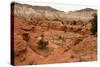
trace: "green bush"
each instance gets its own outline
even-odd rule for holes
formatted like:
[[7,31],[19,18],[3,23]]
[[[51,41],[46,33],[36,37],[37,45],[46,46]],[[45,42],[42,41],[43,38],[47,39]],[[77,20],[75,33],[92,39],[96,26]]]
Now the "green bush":
[[42,39],[38,41],[38,48],[41,49],[46,49],[47,44],[48,46],[48,41],[44,41],[44,39]]
[[97,32],[97,14],[94,14],[94,18],[91,20],[92,24],[91,22],[92,26],[91,31],[94,36]]

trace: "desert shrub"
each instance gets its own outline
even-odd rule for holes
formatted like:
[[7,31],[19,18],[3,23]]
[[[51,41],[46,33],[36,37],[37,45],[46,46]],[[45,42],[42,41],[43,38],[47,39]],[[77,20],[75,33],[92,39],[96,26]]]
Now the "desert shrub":
[[67,32],[67,27],[65,25],[64,30],[64,32]]
[[41,49],[46,49],[47,44],[48,46],[48,41],[45,41],[43,37],[45,36],[42,36],[42,39],[38,41],[37,45],[38,43],[38,48]]
[[62,39],[62,36],[59,36],[59,39]]
[[23,40],[28,41],[29,41],[29,37],[30,38],[28,33],[23,33],[22,36],[23,36]]
[[94,14],[94,18],[90,21],[92,22],[91,25],[92,23],[91,31],[93,35],[96,34],[97,30],[97,14]]
[[72,54],[71,58],[75,58]]
[[74,25],[78,24],[77,23],[74,19],[73,24]]
[[54,18],[53,21],[59,21],[59,19],[58,18]]

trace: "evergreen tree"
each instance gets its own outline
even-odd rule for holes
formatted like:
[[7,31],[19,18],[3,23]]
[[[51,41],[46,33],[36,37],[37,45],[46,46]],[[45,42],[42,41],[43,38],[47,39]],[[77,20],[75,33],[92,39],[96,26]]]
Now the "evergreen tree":
[[91,31],[93,35],[97,33],[97,14],[95,12],[94,17],[92,20],[92,26]]

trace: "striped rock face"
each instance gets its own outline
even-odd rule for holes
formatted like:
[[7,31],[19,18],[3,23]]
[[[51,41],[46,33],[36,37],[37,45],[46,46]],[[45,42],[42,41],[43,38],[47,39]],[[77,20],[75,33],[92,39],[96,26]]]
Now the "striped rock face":
[[[91,35],[91,30],[90,32],[91,27],[91,23],[90,19],[94,19],[93,18],[92,14],[96,13],[96,10],[87,8],[85,9],[69,12],[64,12],[48,6],[38,6],[16,3],[12,3],[11,9],[12,7],[11,19],[12,17],[14,21],[11,23],[14,23],[14,31],[11,33],[14,33],[14,47],[10,47],[15,49],[12,51],[14,52],[14,56],[13,61],[14,59],[14,65],[25,65],[40,64],[55,63],[70,62],[74,62],[89,61],[93,61],[97,60],[97,36]],[[43,37],[46,42],[48,42],[48,44],[45,49],[42,49],[38,48],[38,41],[42,39],[41,35],[45,35]]]

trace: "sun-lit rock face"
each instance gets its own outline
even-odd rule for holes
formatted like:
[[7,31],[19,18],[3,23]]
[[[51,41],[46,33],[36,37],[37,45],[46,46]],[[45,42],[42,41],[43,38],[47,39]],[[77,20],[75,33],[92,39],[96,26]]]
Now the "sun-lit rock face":
[[14,7],[14,14],[18,16],[22,16],[22,17],[27,19],[30,20],[34,17],[38,17],[43,18],[49,20],[60,20],[65,21],[63,20],[67,21],[67,19],[70,20],[70,19],[77,20],[81,19],[84,20],[85,19],[86,20],[91,19],[91,15],[94,13],[96,13],[96,10],[89,8],[83,9],[81,10],[71,11],[67,13],[63,11],[56,10],[56,9],[49,6],[34,6],[25,4],[13,3],[11,4],[15,4],[11,7]]
[[[11,23],[14,23],[14,47],[11,48],[14,48],[14,58],[13,58],[15,62],[13,63],[16,65],[23,65],[42,64],[52,63],[69,62],[91,61],[93,61],[97,59],[97,47],[96,40],[97,42],[96,36],[91,35],[91,30],[90,32],[91,26],[91,21],[89,21],[93,18],[92,14],[97,12],[95,11],[97,10],[87,8],[85,9],[75,11],[67,12],[56,10],[56,9],[49,6],[34,6],[25,4],[13,3],[12,2],[11,9],[12,7],[11,14],[11,18],[13,18],[14,22]],[[44,35],[44,40],[49,43],[48,44],[45,49],[39,49],[38,46],[38,42],[41,35]]]

